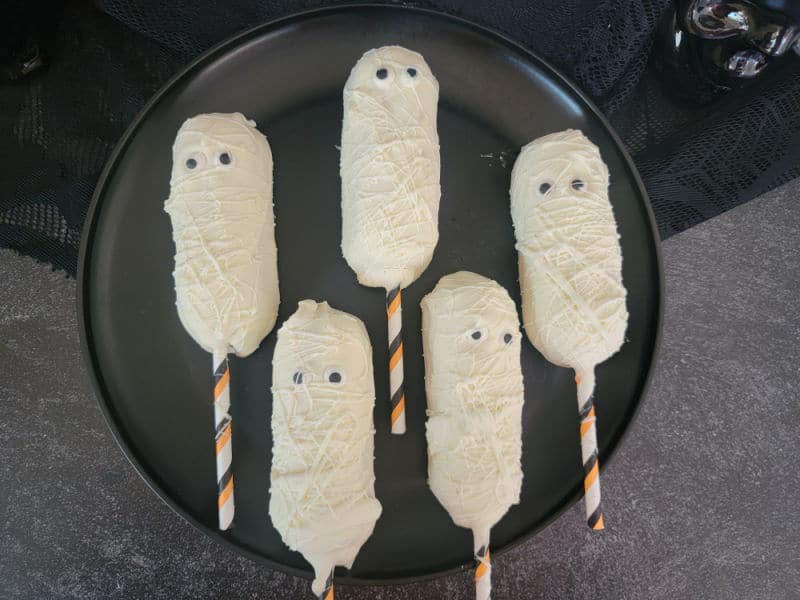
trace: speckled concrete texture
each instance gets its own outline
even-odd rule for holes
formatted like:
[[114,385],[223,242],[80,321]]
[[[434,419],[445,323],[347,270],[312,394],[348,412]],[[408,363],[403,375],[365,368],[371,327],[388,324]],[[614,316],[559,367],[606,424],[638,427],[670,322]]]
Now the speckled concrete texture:
[[[604,474],[604,499],[608,529],[598,536],[585,529],[581,507],[576,505],[537,537],[495,558],[493,599],[723,599],[774,600],[800,597],[800,523],[796,511],[800,482],[795,452],[800,438],[800,407],[797,389],[800,359],[800,182],[796,182],[665,242],[664,247],[667,299],[662,349],[650,392],[630,432]],[[0,451],[0,597],[11,599],[75,598],[80,599],[310,599],[307,581],[269,570],[216,545],[166,508],[138,477],[114,443],[92,395],[80,357],[74,302],[75,283],[41,265],[3,250],[0,259],[0,361],[5,366],[0,376]],[[422,583],[393,587],[337,587],[337,600],[466,599],[474,597],[469,573]]]

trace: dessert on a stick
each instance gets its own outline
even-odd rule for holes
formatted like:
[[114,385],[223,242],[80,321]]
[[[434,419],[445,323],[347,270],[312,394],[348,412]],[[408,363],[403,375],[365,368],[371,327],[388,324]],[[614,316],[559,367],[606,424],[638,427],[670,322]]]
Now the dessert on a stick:
[[520,358],[521,340],[516,306],[504,288],[494,281],[471,272],[462,271],[443,277],[431,293],[422,299],[423,339],[428,407],[427,435],[429,486],[456,524],[472,530],[475,556],[478,563],[475,576],[477,600],[488,600],[491,591],[490,530],[519,499],[523,474],[521,468],[521,421],[524,392]]
[[600,491],[598,452],[594,403],[595,367],[617,352],[624,341],[627,325],[626,290],[622,281],[622,257],[617,226],[608,194],[609,173],[597,147],[578,130],[566,130],[536,139],[523,148],[514,166],[511,181],[511,211],[517,243],[524,329],[532,344],[552,363],[575,370],[580,423],[586,514],[589,526],[597,531],[604,528]]
[[438,214],[440,195],[440,161],[437,128],[438,83],[421,54],[397,46],[369,50],[356,63],[344,87],[340,174],[342,181],[342,249],[344,257],[363,286],[385,288],[387,309],[392,433],[401,434],[406,431],[405,400],[403,384],[402,290],[416,280],[429,264],[438,240]]
[[303,300],[297,310],[279,329],[273,360],[271,431],[273,440],[269,513],[273,524],[288,547],[301,553],[315,570],[312,592],[325,600],[333,600],[333,571],[337,565],[351,567],[361,547],[371,534],[382,509],[374,493],[374,434],[373,411],[375,399],[371,347],[365,326],[358,318],[330,307],[327,303]]
[[200,346],[212,355],[219,528],[224,531],[232,525],[234,510],[228,353],[243,357],[253,353],[275,324],[279,301],[277,254],[274,234],[272,154],[268,142],[252,122],[239,113],[227,114],[200,114],[187,120],[178,131],[174,144],[170,192],[164,208],[171,218],[176,251],[174,278],[178,314],[185,329]]

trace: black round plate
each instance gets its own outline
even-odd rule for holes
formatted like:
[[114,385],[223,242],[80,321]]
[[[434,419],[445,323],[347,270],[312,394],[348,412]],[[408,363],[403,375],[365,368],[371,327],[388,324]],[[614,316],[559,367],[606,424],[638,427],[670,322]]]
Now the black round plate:
[[[174,79],[148,104],[119,144],[98,185],[83,238],[78,292],[84,351],[106,417],[123,450],[158,495],[191,523],[274,567],[302,575],[310,572],[306,561],[283,544],[267,514],[271,450],[271,360],[278,328],[304,298],[322,299],[363,319],[373,342],[376,392],[376,491],[384,512],[350,572],[336,574],[343,582],[399,581],[444,573],[472,562],[471,532],[456,527],[426,485],[425,405],[419,301],[443,275],[465,268],[498,280],[519,304],[517,266],[508,195],[511,168],[518,149],[533,138],[569,127],[582,129],[598,146],[611,171],[610,192],[621,234],[630,319],[627,340],[620,353],[599,367],[596,396],[601,460],[608,458],[630,421],[646,387],[659,335],[662,287],[657,236],[647,199],[632,163],[603,117],[574,86],[541,60],[501,36],[464,21],[431,12],[408,8],[359,6],[309,12],[251,30],[207,53]],[[231,375],[236,513],[236,527],[228,533],[217,533],[211,398],[211,359],[183,330],[176,313],[172,276],[174,247],[163,204],[168,195],[172,145],[177,129],[188,116],[212,111],[245,113],[268,136],[274,156],[274,190],[281,301],[278,325],[251,357],[232,360]],[[439,128],[442,158],[440,240],[430,267],[403,293],[408,435],[390,435],[384,290],[361,287],[341,256],[339,154],[342,87],[355,61],[369,48],[390,44],[401,44],[423,53],[440,83]],[[524,481],[521,500],[492,531],[495,553],[532,534],[579,497],[581,478],[576,395],[572,372],[550,365],[525,340],[522,355],[526,389],[523,454]]]

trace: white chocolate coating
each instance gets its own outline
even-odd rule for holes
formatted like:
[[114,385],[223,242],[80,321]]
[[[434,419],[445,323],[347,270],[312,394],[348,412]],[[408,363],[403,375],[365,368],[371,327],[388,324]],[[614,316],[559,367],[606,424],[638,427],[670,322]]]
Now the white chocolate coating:
[[473,530],[476,548],[489,543],[489,530],[506,513],[510,506],[518,503],[523,475],[521,468],[521,420],[524,392],[520,358],[521,338],[516,307],[506,290],[494,281],[476,274],[462,271],[442,277],[435,289],[421,300],[428,409],[427,433],[429,486],[457,525]]
[[368,539],[382,510],[374,492],[374,437],[373,408],[375,398],[371,347],[364,324],[353,315],[333,309],[326,303],[304,300],[299,303],[298,310],[280,327],[274,354],[272,391],[273,405],[272,421],[273,449],[269,511],[272,522],[289,548],[301,552],[315,570],[314,594],[321,595],[327,577],[334,566],[341,565],[350,568],[363,543]]
[[[272,157],[267,139],[240,113],[228,114],[204,114],[188,119],[179,130],[174,144],[170,195],[164,207],[171,218],[176,249],[174,277],[178,315],[187,332],[208,352],[226,353],[233,352],[239,356],[250,355],[275,325],[279,301],[277,252],[274,235]],[[223,154],[227,154],[230,164],[223,164]]]
[[[514,166],[511,182],[511,211],[517,242],[524,328],[533,345],[552,363],[582,372],[589,371],[618,351],[623,342],[627,325],[626,290],[622,282],[622,257],[616,223],[608,195],[608,170],[596,146],[578,130],[568,130],[538,138],[524,147]],[[573,189],[573,182],[582,182],[582,190]],[[550,186],[546,193],[539,192],[543,183]]]
[[[362,285],[392,289],[398,285],[405,287],[418,278],[430,262],[438,239],[438,215],[440,195],[440,160],[437,127],[438,83],[421,54],[394,45],[365,52],[353,68],[345,86],[343,96],[344,105],[340,170],[342,182],[342,249],[344,257]],[[381,68],[387,71],[383,80],[376,75]]]

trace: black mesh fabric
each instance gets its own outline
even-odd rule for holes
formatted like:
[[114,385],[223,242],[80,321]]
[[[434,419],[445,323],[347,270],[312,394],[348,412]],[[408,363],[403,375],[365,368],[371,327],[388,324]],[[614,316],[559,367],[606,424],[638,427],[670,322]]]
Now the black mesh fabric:
[[[653,136],[653,142],[643,144],[634,158],[654,206],[662,239],[675,234],[800,176],[800,72],[793,63],[786,62],[765,73],[756,88],[747,93],[733,94],[694,116],[685,126]],[[644,102],[645,112],[652,115],[652,106]]]
[[75,276],[81,230],[93,189],[105,162],[117,141],[142,105],[185,60],[87,4],[73,4],[65,10],[47,47],[48,67],[18,82],[0,83],[0,246],[10,247]]
[[[722,212],[800,174],[800,57],[787,57],[753,83],[706,107],[673,100],[654,73],[652,55],[655,32],[672,0],[555,0],[491,2],[480,0],[433,0],[413,4],[457,15],[501,31],[550,61],[578,84],[608,116],[632,154],[650,195],[662,237],[666,237]],[[239,31],[265,21],[303,10],[338,3],[315,0],[170,0],[95,0],[96,9],[85,1],[69,3],[52,38],[49,66],[44,72],[0,88],[0,244],[32,255],[74,275],[79,235],[93,187],[114,144],[146,100],[180,66],[208,48]]]

